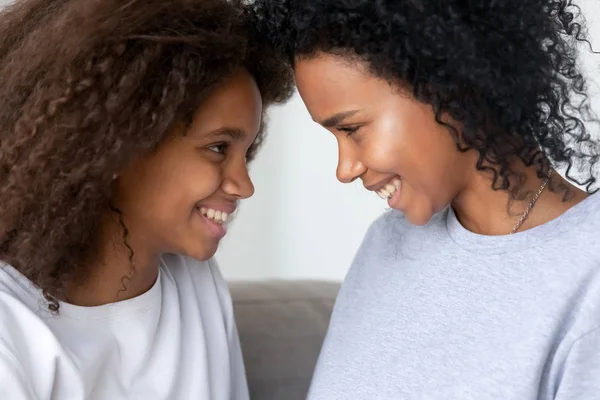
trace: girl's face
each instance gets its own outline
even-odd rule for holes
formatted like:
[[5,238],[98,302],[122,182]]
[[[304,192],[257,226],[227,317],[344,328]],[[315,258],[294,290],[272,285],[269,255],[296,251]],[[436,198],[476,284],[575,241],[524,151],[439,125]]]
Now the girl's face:
[[254,80],[246,71],[239,71],[214,90],[198,109],[188,130],[174,129],[154,151],[135,162],[118,177],[115,205],[123,214],[124,222],[129,231],[130,244],[134,251],[145,250],[155,254],[169,252],[189,256],[199,260],[205,260],[213,256],[220,240],[226,233],[226,221],[231,218],[240,200],[253,196],[254,188],[248,174],[246,155],[259,130],[262,110],[261,96]]
[[299,92],[313,119],[332,133],[338,141],[339,157],[336,177],[344,184],[360,178],[367,189],[375,192],[388,201],[390,207],[401,210],[410,222],[420,225],[427,223],[433,214],[445,208],[457,195],[474,169],[475,161],[471,153],[460,153],[449,131],[436,122],[431,106],[419,102],[396,86],[375,77],[367,71],[364,65],[353,63],[339,56],[327,54],[321,54],[313,57],[297,59],[295,73]]

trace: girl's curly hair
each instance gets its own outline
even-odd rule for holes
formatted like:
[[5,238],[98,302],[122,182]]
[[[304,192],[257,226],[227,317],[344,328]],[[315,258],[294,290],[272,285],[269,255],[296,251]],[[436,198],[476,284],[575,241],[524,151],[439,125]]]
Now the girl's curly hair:
[[[513,170],[516,159],[528,166],[535,166],[539,177],[548,176],[550,167],[564,168],[568,177],[591,192],[596,191],[596,166],[599,156],[599,143],[589,133],[583,122],[599,122],[590,110],[587,94],[587,84],[577,62],[578,44],[588,44],[579,8],[567,0],[444,0],[255,0],[251,6],[252,13],[259,23],[259,30],[293,62],[295,57],[309,57],[322,51],[362,60],[374,75],[409,88],[417,99],[432,106],[438,123],[447,126],[462,151],[475,150],[478,154],[477,169],[491,172],[493,189],[509,190],[513,198],[524,198],[522,189],[525,177]],[[448,115],[461,126],[461,133],[445,122],[444,115]],[[567,185],[551,185],[551,189],[568,195]]]
[[0,259],[11,264],[47,293],[59,294],[65,282],[79,274],[78,263],[93,250],[101,213],[110,208],[112,176],[136,158],[154,148],[176,122],[190,123],[193,113],[215,85],[238,68],[245,68],[255,77],[265,105],[283,101],[291,95],[293,83],[290,69],[271,47],[259,41],[241,3],[234,0],[20,0],[0,11],[0,185]]

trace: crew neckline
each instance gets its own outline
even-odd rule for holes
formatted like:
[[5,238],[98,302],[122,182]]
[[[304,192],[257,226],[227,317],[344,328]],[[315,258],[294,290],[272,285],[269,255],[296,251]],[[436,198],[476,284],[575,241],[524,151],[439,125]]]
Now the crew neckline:
[[156,280],[150,289],[138,296],[128,299],[97,306],[79,306],[64,302],[59,302],[60,306],[59,313],[60,317],[85,320],[98,319],[113,319],[136,312],[139,312],[150,308],[161,299],[162,291],[162,274],[161,270],[162,262],[159,266],[158,272]]
[[484,251],[491,254],[503,253],[507,250],[516,251],[522,251],[530,248],[538,243],[550,240],[560,234],[576,228],[587,219],[589,215],[600,209],[600,196],[590,195],[579,203],[570,208],[558,217],[543,224],[514,234],[498,235],[486,235],[478,234],[468,230],[460,223],[452,206],[448,206],[446,210],[446,226],[449,237],[460,247],[471,252],[479,252]]
[[39,301],[39,306],[36,313],[41,317],[46,318],[64,318],[82,320],[94,320],[117,319],[124,315],[128,315],[132,313],[144,311],[150,308],[162,299],[162,286],[164,262],[161,260],[159,266],[157,279],[149,290],[142,294],[133,298],[97,306],[80,306],[65,302],[59,300],[59,310],[58,315],[51,312],[47,306],[47,302],[43,296],[41,289],[34,284],[17,270],[9,264],[2,263],[2,267],[16,282],[19,286],[19,288]]

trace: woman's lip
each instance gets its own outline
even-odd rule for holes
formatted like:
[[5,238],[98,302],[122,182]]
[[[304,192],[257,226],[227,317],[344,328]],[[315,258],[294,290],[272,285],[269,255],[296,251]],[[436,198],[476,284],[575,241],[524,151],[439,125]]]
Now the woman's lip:
[[398,204],[397,204],[401,196],[402,192],[402,180],[399,180],[400,184],[388,199],[387,198],[388,206],[391,208],[398,209]]
[[371,185],[365,185],[365,188],[370,191],[376,192],[380,190],[386,186],[387,184],[391,184],[394,180],[402,178],[398,175],[396,175],[392,177],[385,180],[383,180],[375,184]]
[[383,186],[378,190],[376,192],[379,197],[383,199],[389,199],[401,186],[402,182],[400,178],[393,178],[393,179]]

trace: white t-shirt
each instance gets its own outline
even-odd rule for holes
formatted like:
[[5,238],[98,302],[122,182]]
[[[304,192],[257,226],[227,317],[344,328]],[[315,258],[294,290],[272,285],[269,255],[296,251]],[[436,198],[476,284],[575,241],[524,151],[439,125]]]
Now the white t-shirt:
[[157,280],[149,291],[133,299],[96,307],[82,307],[60,303],[60,316],[55,316],[48,311],[40,290],[13,268],[0,263],[0,400],[159,400],[245,400],[249,398],[242,357],[227,286],[214,261],[202,262],[173,255],[164,255]]

